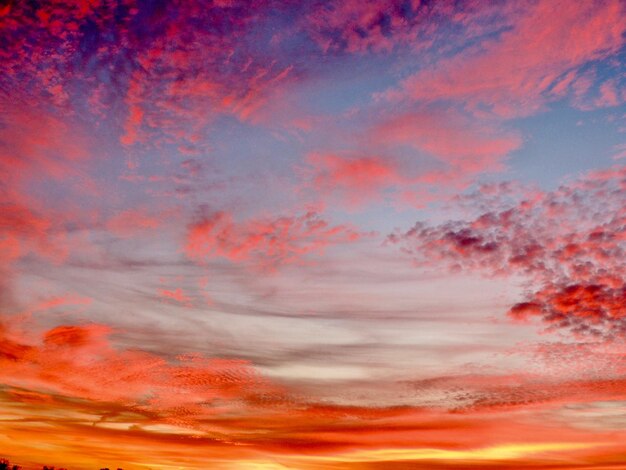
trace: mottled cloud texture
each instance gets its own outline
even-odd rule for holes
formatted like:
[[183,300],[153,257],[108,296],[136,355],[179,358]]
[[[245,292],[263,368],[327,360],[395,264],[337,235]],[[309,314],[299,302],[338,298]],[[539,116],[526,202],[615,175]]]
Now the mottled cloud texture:
[[626,171],[622,166],[598,171],[548,192],[535,191],[521,195],[509,185],[482,187],[477,192],[458,200],[459,204],[489,209],[473,218],[448,222],[434,227],[418,222],[408,231],[390,235],[389,241],[400,244],[405,251],[414,255],[419,264],[447,265],[454,270],[478,271],[489,276],[521,275],[528,280],[527,292],[522,300],[511,307],[508,315],[521,320],[537,316],[551,328],[567,329],[576,335],[618,340],[624,336],[624,318],[626,314],[626,291],[624,265],[626,234],[626,213],[624,207],[626,196]]
[[626,377],[626,171],[623,163],[626,130],[625,5],[621,0],[574,1],[332,0],[301,2],[285,0],[146,1],[142,0],[3,1],[0,15],[0,455],[28,470],[52,465],[79,470],[96,468],[277,469],[624,468]]

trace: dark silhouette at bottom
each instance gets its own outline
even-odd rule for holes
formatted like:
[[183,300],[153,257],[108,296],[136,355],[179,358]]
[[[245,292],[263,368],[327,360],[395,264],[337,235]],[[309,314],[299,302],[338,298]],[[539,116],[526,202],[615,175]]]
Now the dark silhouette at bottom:
[[[8,459],[0,458],[0,470],[22,470],[22,467],[18,465],[12,465]],[[55,469],[55,466],[50,466],[44,465],[42,470],[67,470],[69,469],[63,468],[59,468]],[[111,470],[108,468],[102,468],[99,470]],[[124,470],[121,468],[117,468],[117,470]]]

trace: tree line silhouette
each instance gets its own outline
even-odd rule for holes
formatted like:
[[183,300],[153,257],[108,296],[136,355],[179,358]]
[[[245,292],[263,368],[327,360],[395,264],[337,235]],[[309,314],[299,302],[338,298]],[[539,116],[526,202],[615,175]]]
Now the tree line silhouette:
[[[9,460],[0,457],[0,470],[22,470],[21,466],[14,464],[12,465]],[[62,467],[55,469],[55,466],[50,466],[44,465],[42,470],[69,470]],[[108,468],[102,468],[99,470],[111,470]],[[118,468],[116,470],[122,470],[124,469]]]

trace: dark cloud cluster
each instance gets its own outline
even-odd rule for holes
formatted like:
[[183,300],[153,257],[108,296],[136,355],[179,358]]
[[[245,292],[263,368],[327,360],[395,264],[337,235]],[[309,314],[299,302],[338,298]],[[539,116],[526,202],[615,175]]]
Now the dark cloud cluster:
[[617,167],[609,170],[594,172],[581,179],[566,184],[553,191],[527,194],[511,204],[511,191],[507,190],[494,197],[493,191],[484,189],[459,201],[463,207],[491,207],[486,211],[468,219],[445,222],[434,226],[419,222],[409,230],[392,234],[387,239],[414,257],[418,263],[432,265],[440,263],[454,270],[479,273],[490,276],[524,275],[529,283],[525,298],[510,308],[509,314],[516,319],[538,317],[551,328],[568,330],[575,334],[613,339],[626,334],[626,268],[623,261],[626,254],[626,167]]

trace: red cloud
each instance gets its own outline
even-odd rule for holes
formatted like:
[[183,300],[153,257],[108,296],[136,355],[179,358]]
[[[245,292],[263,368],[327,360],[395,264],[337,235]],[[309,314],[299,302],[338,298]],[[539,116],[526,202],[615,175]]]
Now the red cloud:
[[626,213],[622,205],[626,195],[625,177],[626,166],[595,173],[548,193],[537,193],[530,199],[516,199],[512,193],[495,194],[491,191],[475,194],[459,201],[465,207],[490,207],[489,211],[468,220],[452,221],[433,227],[419,223],[406,232],[390,235],[389,241],[399,243],[422,263],[442,263],[454,269],[476,271],[490,275],[523,274],[529,278],[533,289],[524,300],[512,307],[510,314],[517,319],[538,316],[551,327],[569,330],[576,334],[589,335],[609,339],[623,336],[626,331],[625,284],[626,272],[623,260],[626,255]]
[[44,344],[48,346],[53,346],[68,347],[72,348],[90,345],[93,341],[95,336],[108,333],[108,329],[104,328],[98,329],[93,326],[86,328],[87,327],[69,326],[60,326],[47,331],[44,336]]
[[533,316],[539,316],[547,323],[554,328],[567,328],[582,336],[588,335],[601,336],[606,333],[607,325],[612,336],[623,337],[626,333],[626,283],[620,282],[619,286],[610,285],[594,279],[586,283],[580,283],[548,285],[539,291],[532,294],[529,299],[513,306],[509,312],[512,317],[524,319]]
[[321,251],[326,247],[334,244],[354,241],[360,238],[360,234],[351,228],[342,225],[332,226],[313,211],[303,215],[264,219],[256,219],[241,223],[234,222],[230,214],[223,212],[217,212],[194,223],[189,228],[185,250],[190,258],[199,260],[220,257],[236,262],[250,262],[259,267],[272,269],[281,265],[295,262],[308,254]]

